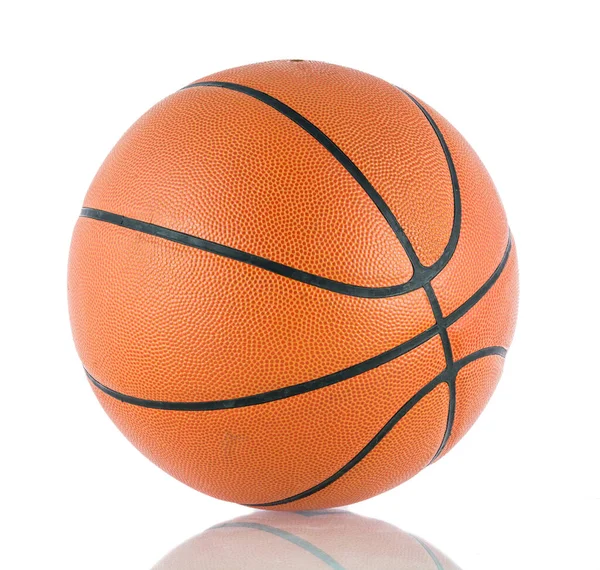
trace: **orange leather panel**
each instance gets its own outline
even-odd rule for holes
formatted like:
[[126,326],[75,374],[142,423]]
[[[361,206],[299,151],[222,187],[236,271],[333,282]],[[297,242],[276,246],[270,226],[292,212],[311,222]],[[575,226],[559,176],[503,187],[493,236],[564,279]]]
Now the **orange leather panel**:
[[113,389],[131,396],[154,400],[185,401],[217,400],[250,395],[311,380],[353,365],[401,344],[434,324],[432,311],[422,290],[391,298],[365,299],[342,295],[297,282],[253,266],[96,220],[80,218],[75,231],[71,254],[69,288],[71,322],[77,349],[85,367],[98,381]]
[[274,61],[231,69],[208,76],[201,81],[225,81],[238,83],[266,92],[287,104],[316,125],[338,144],[367,177],[391,209],[407,234],[423,264],[430,265],[439,258],[448,240],[452,224],[453,204],[451,183],[445,158],[437,138],[424,116],[407,96],[394,86],[371,75],[344,67],[316,62]]

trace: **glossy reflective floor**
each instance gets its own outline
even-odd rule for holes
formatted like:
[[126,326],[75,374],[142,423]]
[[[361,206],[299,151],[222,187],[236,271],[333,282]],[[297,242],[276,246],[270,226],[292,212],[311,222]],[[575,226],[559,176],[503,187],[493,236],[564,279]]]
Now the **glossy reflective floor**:
[[380,520],[365,517],[342,510],[294,513],[257,512],[213,526],[178,546],[155,565],[153,570],[252,570],[265,569],[310,570],[314,569],[361,570],[460,570],[456,564],[427,541]]

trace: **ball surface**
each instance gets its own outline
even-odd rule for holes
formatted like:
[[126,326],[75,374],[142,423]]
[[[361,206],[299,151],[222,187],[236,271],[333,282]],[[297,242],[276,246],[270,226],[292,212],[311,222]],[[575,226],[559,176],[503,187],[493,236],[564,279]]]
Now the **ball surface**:
[[96,397],[117,426],[138,449],[171,475],[210,496],[263,508],[299,510],[338,506],[362,500],[400,484],[451,449],[476,420],[495,388],[516,323],[517,259],[503,209],[488,172],[462,136],[432,108],[409,93],[365,73],[317,62],[277,61],[232,69],[201,79],[161,101],[134,124],[111,151],[91,184],[73,235],[69,265],[69,307],[75,343]]

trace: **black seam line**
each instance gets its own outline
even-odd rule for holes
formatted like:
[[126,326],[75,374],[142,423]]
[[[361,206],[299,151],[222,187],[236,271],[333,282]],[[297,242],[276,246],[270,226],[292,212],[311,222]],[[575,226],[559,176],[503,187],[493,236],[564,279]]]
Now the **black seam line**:
[[453,360],[452,349],[441,308],[439,302],[431,284],[429,283],[422,286],[430,303],[435,320],[439,328],[439,332],[443,347],[447,367],[451,367],[454,361]]
[[436,335],[438,330],[437,325],[433,325],[408,341],[364,361],[322,377],[294,385],[258,394],[231,399],[199,402],[184,402],[148,400],[126,395],[116,391],[104,385],[97,380],[85,369],[86,374],[92,384],[105,393],[125,403],[154,409],[188,411],[208,411],[244,407],[266,403],[287,398],[323,388],[351,378],[378,367],[412,350]]
[[[491,286],[499,278],[507,263],[512,247],[512,235],[509,233],[507,245],[502,258],[499,264],[483,286],[479,289],[460,306],[446,317],[445,316],[443,321],[446,328],[450,326],[461,318],[483,298]],[[491,285],[487,286],[489,282]]]
[[246,86],[230,82],[212,81],[202,81],[188,85],[182,89],[201,87],[215,87],[227,89],[248,95],[268,105],[291,120],[303,129],[319,142],[325,149],[329,151],[338,162],[354,179],[364,190],[379,210],[391,228],[404,249],[412,265],[415,275],[422,266],[414,249],[403,229],[389,207],[377,191],[358,167],[344,152],[338,145],[313,123],[285,103],[266,93]]
[[[97,388],[116,399],[129,404],[156,409],[187,411],[206,411],[235,408],[261,404],[302,394],[313,390],[317,390],[366,372],[390,361],[415,348],[438,334],[439,326],[436,324],[411,339],[391,349],[373,357],[344,369],[322,377],[294,385],[258,394],[231,399],[199,402],[180,402],[149,400],[123,394],[108,387],[98,381],[86,370],[87,377]],[[506,252],[500,263],[492,275],[465,304],[471,308],[476,302],[471,303],[472,298],[481,299],[497,280],[506,264],[509,256]],[[455,313],[466,314],[463,310],[464,305],[458,308],[444,319],[444,326],[448,326],[457,319],[453,318]],[[510,241],[506,250],[510,252]]]
[[[364,448],[347,463],[335,473],[320,483],[302,492],[287,498],[266,503],[250,504],[244,505],[251,507],[272,507],[290,503],[307,497],[325,488],[341,477],[356,465],[374,449],[402,418],[419,402],[441,384],[447,382],[448,370],[445,370],[437,376],[418,391],[402,406]],[[498,346],[492,346],[477,351],[454,363],[458,370],[477,359],[493,355],[505,357],[506,348]]]
[[439,447],[431,461],[434,461],[442,451],[450,435],[454,421],[456,399],[454,361],[450,339],[445,325],[442,311],[440,306],[439,301],[431,284],[426,284],[424,288],[430,304],[437,324],[440,332],[440,337],[443,347],[448,374],[447,378],[447,382],[449,393],[446,427]]
[[433,463],[443,451],[451,435],[454,423],[456,404],[456,371],[450,368],[447,382],[449,393],[448,407],[446,428],[439,446],[433,457],[429,463]]
[[245,522],[231,522],[217,525],[207,530],[216,530],[224,528],[246,528],[269,533],[288,542],[297,546],[321,561],[328,567],[337,570],[344,570],[344,567],[328,554],[308,541],[289,532],[275,527],[259,523]]
[[413,95],[398,86],[397,89],[409,98],[419,109],[427,119],[435,133],[442,148],[450,174],[453,196],[454,213],[452,226],[449,240],[440,258],[430,266],[424,269],[432,274],[431,280],[445,267],[451,258],[457,246],[461,227],[462,205],[458,177],[451,153],[443,135],[439,127],[430,114],[425,108]]
[[495,355],[497,356],[506,357],[507,351],[506,347],[500,346],[490,346],[478,350],[470,354],[455,362],[455,370],[457,373],[463,368],[471,363],[484,357],[489,356]]
[[375,288],[343,283],[313,274],[252,254],[224,245],[161,226],[94,208],[83,207],[80,216],[108,223],[171,241],[254,266],[302,283],[344,295],[365,298],[385,298],[404,294],[420,288],[423,284],[420,279],[416,280],[412,279],[404,284]]
[[365,447],[347,463],[335,473],[320,483],[298,494],[279,500],[265,503],[247,504],[244,506],[255,507],[269,507],[281,505],[293,502],[307,497],[319,491],[328,486],[341,477],[362,460],[387,434],[402,417],[407,413],[424,397],[445,381],[446,373],[448,372],[444,371],[414,394],[392,417]]

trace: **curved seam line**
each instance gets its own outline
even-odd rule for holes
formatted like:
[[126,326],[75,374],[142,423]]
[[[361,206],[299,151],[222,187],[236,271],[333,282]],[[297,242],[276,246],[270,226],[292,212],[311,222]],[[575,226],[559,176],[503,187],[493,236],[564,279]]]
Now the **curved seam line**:
[[[510,254],[512,249],[512,236],[509,231],[509,234],[506,248],[499,264],[483,286],[481,287],[461,305],[443,319],[444,326],[447,328],[449,327],[461,318],[482,299],[491,287],[498,279],[506,266]],[[488,282],[492,282],[490,286],[486,286]]]
[[[109,395],[123,402],[134,405],[156,409],[186,411],[206,411],[235,408],[261,404],[298,395],[335,384],[378,367],[402,355],[434,337],[439,332],[439,326],[436,324],[411,339],[375,356],[346,368],[316,379],[258,394],[225,400],[220,400],[200,402],[175,402],[144,399],[126,395],[112,389],[99,382],[86,369],[86,374],[91,382],[99,389]],[[505,253],[499,265],[489,278],[472,297],[454,311],[444,318],[443,322],[446,327],[459,319],[453,316],[459,312],[461,317],[484,296],[492,287],[498,279],[506,265],[511,248],[510,236]],[[469,309],[462,310],[467,304]],[[474,302],[470,301],[475,298]]]
[[446,427],[439,446],[436,452],[428,464],[432,463],[437,459],[444,449],[451,435],[454,424],[456,407],[456,370],[450,367],[447,382],[449,393],[448,410],[447,414]]
[[324,388],[377,368],[414,349],[434,337],[437,333],[437,324],[429,328],[407,341],[382,353],[341,370],[312,380],[258,394],[231,399],[199,402],[180,402],[149,400],[126,395],[116,391],[100,383],[84,368],[89,380],[98,388],[112,397],[129,404],[156,409],[184,411],[208,411],[244,407],[262,404],[299,395],[308,392]]
[[410,99],[418,108],[426,118],[437,137],[445,157],[450,176],[453,196],[453,221],[449,239],[439,259],[426,269],[432,271],[433,275],[430,281],[445,267],[451,258],[457,246],[461,228],[462,206],[458,177],[451,153],[441,130],[431,115],[425,108],[413,95],[398,86],[397,89]]
[[232,523],[219,524],[207,530],[216,530],[224,528],[247,528],[268,533],[284,540],[300,548],[326,564],[327,566],[336,570],[344,570],[343,566],[339,564],[336,560],[325,552],[308,541],[287,531],[259,523],[245,522]]
[[333,140],[314,124],[298,112],[280,100],[262,91],[236,83],[219,81],[198,81],[181,89],[186,89],[198,87],[217,87],[239,92],[252,97],[266,104],[298,125],[322,145],[352,177],[363,189],[377,207],[400,242],[412,265],[415,274],[421,266],[415,251],[409,239],[390,208],[364,174],[358,167]]
[[290,503],[307,497],[319,491],[328,486],[341,477],[349,471],[370,453],[399,421],[423,398],[445,381],[446,372],[445,370],[429,382],[418,391],[395,413],[369,442],[348,462],[332,475],[316,485],[302,492],[286,498],[266,503],[259,503],[245,504],[245,506],[254,507],[270,507]]
[[382,287],[369,287],[344,283],[297,269],[269,259],[246,252],[238,249],[172,229],[95,208],[83,207],[80,216],[86,218],[111,224],[160,238],[254,266],[299,282],[344,295],[363,298],[384,298],[396,296],[416,290],[424,284],[421,279],[412,279],[405,283],[397,285]]
[[[255,507],[271,507],[290,503],[307,497],[325,488],[347,473],[374,449],[403,417],[407,414],[426,396],[441,384],[447,381],[448,370],[444,370],[437,376],[418,391],[405,403],[372,439],[359,453],[335,473],[320,483],[302,492],[287,498],[271,502],[247,504],[244,506]],[[455,365],[458,370],[477,359],[493,355],[504,358],[506,354],[506,348],[499,346],[494,346],[481,349],[456,362]]]

